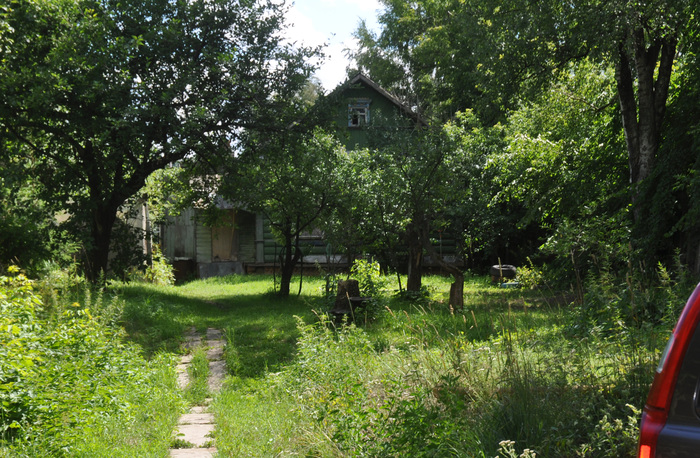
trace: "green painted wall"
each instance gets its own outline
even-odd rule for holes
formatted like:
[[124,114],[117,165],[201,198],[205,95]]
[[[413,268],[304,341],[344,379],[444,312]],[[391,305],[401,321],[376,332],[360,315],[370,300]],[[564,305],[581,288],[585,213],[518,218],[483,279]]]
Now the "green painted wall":
[[[408,125],[412,123],[406,116],[401,114],[399,108],[384,96],[371,87],[364,86],[361,82],[346,88],[338,97],[339,102],[336,109],[336,123],[340,137],[345,141],[345,146],[349,149],[361,148],[371,146],[372,131],[383,126],[390,126],[394,127],[400,124]],[[369,122],[359,127],[350,126],[349,122],[351,115],[349,107],[365,101],[369,102]]]

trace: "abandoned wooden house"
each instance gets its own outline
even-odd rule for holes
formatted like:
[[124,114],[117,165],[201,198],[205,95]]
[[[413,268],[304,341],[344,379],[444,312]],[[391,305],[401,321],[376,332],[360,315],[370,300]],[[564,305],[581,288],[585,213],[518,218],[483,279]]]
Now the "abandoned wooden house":
[[[238,273],[271,272],[275,267],[280,249],[263,215],[249,212],[225,202],[220,202],[220,208],[227,212],[228,220],[224,225],[215,227],[205,226],[198,218],[197,210],[193,208],[172,219],[160,229],[163,254],[173,263],[180,278],[189,276],[202,278]],[[347,148],[363,147],[371,145],[371,129],[365,128],[380,122],[402,122],[425,125],[424,121],[408,107],[367,77],[360,73],[339,86],[326,97],[333,101],[335,124]],[[347,264],[347,260],[325,243],[322,233],[315,231],[305,235],[302,241],[304,248],[303,264],[307,266],[319,265],[327,270]]]

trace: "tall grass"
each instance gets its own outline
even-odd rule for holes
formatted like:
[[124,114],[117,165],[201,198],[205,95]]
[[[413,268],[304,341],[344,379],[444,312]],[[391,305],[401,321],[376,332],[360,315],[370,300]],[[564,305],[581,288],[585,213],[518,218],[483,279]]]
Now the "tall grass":
[[[311,456],[506,456],[626,456],[634,452],[638,416],[663,339],[654,339],[638,328],[625,325],[625,333],[601,335],[595,328],[579,329],[567,294],[506,290],[491,287],[485,278],[471,278],[467,284],[467,304],[463,313],[453,313],[446,304],[448,281],[438,277],[428,279],[426,293],[409,301],[394,295],[389,282],[381,295],[385,310],[372,321],[339,327],[320,316],[296,319],[296,355],[286,363],[263,373],[245,370],[246,344],[233,343],[240,368],[219,399],[217,415],[223,426],[218,438],[234,456],[257,447],[272,454],[304,454]],[[252,423],[268,432],[258,439],[248,431],[256,408],[265,413],[265,420]],[[250,412],[250,417],[236,418],[241,411]],[[257,440],[274,444],[271,449]]]
[[[125,408],[77,431],[70,449],[80,456],[99,456],[99,447],[113,448],[116,456],[160,454],[170,439],[163,434],[184,406],[184,396],[174,389],[173,356],[181,352],[182,332],[193,325],[201,334],[209,327],[225,330],[227,344],[223,354],[231,374],[212,404],[217,424],[217,446],[222,456],[458,456],[473,457],[550,456],[625,456],[631,454],[636,440],[638,418],[655,364],[686,291],[667,289],[635,292],[629,284],[625,293],[612,283],[589,288],[585,304],[575,303],[568,292],[540,290],[506,290],[489,285],[488,279],[474,276],[466,278],[464,311],[452,311],[447,304],[450,279],[427,276],[424,291],[416,295],[397,294],[396,278],[371,278],[375,302],[373,312],[349,325],[332,323],[323,313],[330,307],[323,278],[305,277],[301,295],[282,300],[274,294],[270,275],[217,277],[176,286],[135,283],[113,284],[106,293],[87,291],[78,298],[97,316],[101,326],[123,326],[128,343],[115,338],[139,367],[136,387],[118,398]],[[37,434],[33,440],[10,445],[26,455],[48,456]],[[72,308],[55,293],[46,300],[56,312]],[[82,448],[74,445],[89,435]]]
[[205,400],[210,394],[208,386],[209,368],[209,362],[207,358],[207,353],[205,347],[200,347],[193,350],[191,361],[187,368],[189,379],[189,383],[185,390],[185,397],[191,405],[204,405]]
[[124,340],[125,333],[114,323],[120,319],[125,304],[120,300],[89,289],[79,278],[67,279],[77,287],[72,294],[65,294],[60,288],[70,288],[70,283],[35,283],[14,272],[0,280],[0,456],[27,457],[162,456],[167,452],[171,431],[184,404],[177,388],[172,356],[158,353],[150,360],[144,359],[140,349]]

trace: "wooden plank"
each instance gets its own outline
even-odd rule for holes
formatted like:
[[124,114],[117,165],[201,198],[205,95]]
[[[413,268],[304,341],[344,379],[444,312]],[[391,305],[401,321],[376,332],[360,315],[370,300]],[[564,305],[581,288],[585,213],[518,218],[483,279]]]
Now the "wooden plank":
[[240,210],[239,210],[236,215],[237,220],[236,229],[238,233],[238,260],[244,262],[256,262],[256,215],[252,213]]
[[211,262],[212,258],[212,245],[211,228],[206,227],[199,223],[196,227],[196,262]]
[[168,217],[168,223],[162,227],[162,248],[163,252],[167,258],[172,260],[180,258],[187,258],[194,259],[195,255],[194,234],[194,223],[192,220],[194,213],[193,209],[184,210],[179,216]]
[[227,216],[221,226],[212,227],[211,230],[211,258],[212,262],[227,261],[232,261],[237,260],[237,246],[235,243],[235,223],[234,210],[227,210]]

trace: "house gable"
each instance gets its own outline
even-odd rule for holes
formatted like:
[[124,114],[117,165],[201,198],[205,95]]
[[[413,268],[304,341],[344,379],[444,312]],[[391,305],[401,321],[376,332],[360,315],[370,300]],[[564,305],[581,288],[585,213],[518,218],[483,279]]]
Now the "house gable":
[[404,126],[408,128],[428,125],[424,120],[392,95],[363,74],[358,74],[331,92],[328,96],[335,111],[334,119],[336,127],[344,140],[346,147],[352,149],[372,146],[372,131],[384,127],[390,127]]

